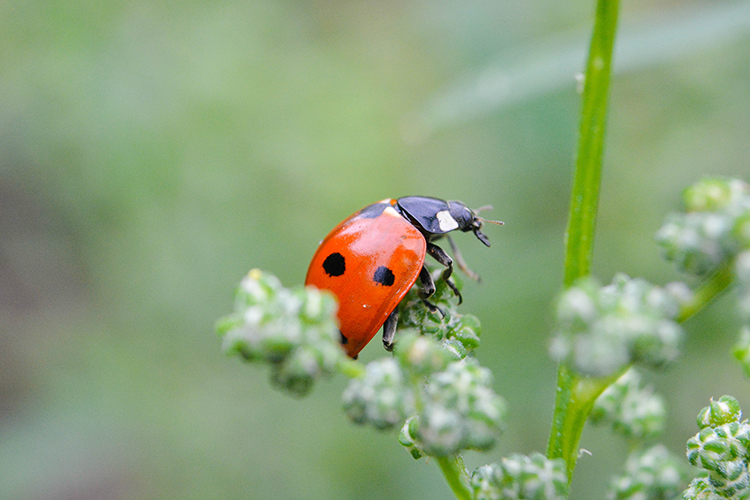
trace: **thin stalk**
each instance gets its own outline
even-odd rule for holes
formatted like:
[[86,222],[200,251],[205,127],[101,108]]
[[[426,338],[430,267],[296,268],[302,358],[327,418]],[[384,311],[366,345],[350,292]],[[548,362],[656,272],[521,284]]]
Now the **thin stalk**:
[[612,55],[618,16],[618,0],[598,0],[595,23],[590,46],[585,76],[575,171],[566,236],[565,261],[565,285],[569,286],[578,278],[589,274],[593,253],[593,246],[600,188],[601,172]]
[[[567,288],[581,277],[589,274],[593,255],[593,246],[599,199],[606,118],[613,47],[616,32],[619,4],[618,0],[598,0],[585,77],[575,171],[565,243],[565,272],[564,283]],[[572,480],[578,453],[578,447],[585,422],[596,399],[603,390],[622,373],[603,379],[592,379],[579,376],[562,364],[558,369],[557,394],[547,454],[549,458],[563,458],[567,464],[568,482]]]
[[435,458],[445,478],[452,490],[458,500],[470,500],[472,495],[469,481],[469,477],[461,455],[449,457],[437,457]]
[[683,322],[692,316],[724,291],[733,281],[733,276],[734,258],[720,267],[715,271],[695,290],[691,301],[683,306],[677,319],[678,322]]

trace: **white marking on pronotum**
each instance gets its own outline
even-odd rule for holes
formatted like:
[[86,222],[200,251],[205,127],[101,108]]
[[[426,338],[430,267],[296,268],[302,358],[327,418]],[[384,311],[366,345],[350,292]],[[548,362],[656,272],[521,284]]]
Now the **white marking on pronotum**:
[[439,211],[436,215],[439,223],[440,229],[445,232],[449,232],[458,228],[458,224],[456,220],[451,216],[449,211]]
[[397,217],[401,217],[401,216],[392,206],[388,206],[388,207],[384,209],[383,213],[388,215]]

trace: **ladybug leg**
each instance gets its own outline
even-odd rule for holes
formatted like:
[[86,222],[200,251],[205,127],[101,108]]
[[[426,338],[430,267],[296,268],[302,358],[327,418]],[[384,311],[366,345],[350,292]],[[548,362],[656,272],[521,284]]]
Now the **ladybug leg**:
[[440,247],[428,241],[426,250],[431,256],[441,264],[447,268],[443,270],[441,277],[451,289],[458,298],[458,304],[462,304],[462,295],[456,286],[450,278],[453,271],[453,259]]
[[476,273],[469,268],[463,258],[461,253],[459,249],[450,236],[451,235],[445,235],[450,245],[454,259],[459,269],[472,279],[478,282],[481,282],[481,277]]
[[446,314],[438,307],[427,300],[430,297],[435,293],[436,288],[432,277],[427,267],[423,265],[420,271],[419,277],[421,285],[419,292],[419,296],[425,305],[431,313],[439,312],[443,318]]
[[398,305],[391,313],[386,320],[383,326],[383,343],[386,350],[390,352],[393,348],[393,341],[395,334],[398,321]]

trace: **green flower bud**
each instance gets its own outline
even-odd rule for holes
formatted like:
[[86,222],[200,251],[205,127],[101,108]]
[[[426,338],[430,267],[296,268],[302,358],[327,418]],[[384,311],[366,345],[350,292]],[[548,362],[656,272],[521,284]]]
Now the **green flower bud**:
[[750,188],[742,181],[736,179],[714,178],[707,178],[686,189],[683,194],[683,198],[686,212],[715,212],[720,211],[740,201],[742,197],[747,196],[750,192]]
[[284,288],[275,276],[253,269],[241,282],[236,294],[234,313],[218,321],[215,329],[222,338],[222,349],[229,354],[238,354],[249,361],[270,363],[271,367],[271,378],[274,383],[296,395],[305,395],[311,388],[314,380],[337,370],[340,362],[347,359],[338,342],[339,335],[335,318],[336,302],[331,295],[313,288],[298,287],[291,289]]
[[685,498],[719,498],[746,499],[750,498],[750,474],[748,470],[748,461],[750,461],[750,425],[746,420],[741,422],[741,410],[736,399],[730,396],[724,396],[717,401],[714,401],[700,412],[697,419],[701,431],[687,442],[687,456],[690,463],[707,471],[707,475],[693,481],[685,494]]
[[750,186],[742,181],[735,179],[706,179],[687,189],[685,193],[686,213],[669,215],[655,237],[663,249],[666,258],[675,262],[680,269],[698,275],[705,274],[728,260],[738,252],[750,246]]
[[724,395],[716,401],[712,400],[710,405],[702,409],[699,413],[697,419],[698,428],[703,429],[707,427],[717,427],[728,423],[739,422],[742,414],[739,402],[732,396]]
[[[428,335],[439,341],[459,341],[463,346],[458,352],[469,352],[479,346],[480,342],[481,326],[479,320],[473,315],[465,315],[458,313],[456,299],[453,292],[440,277],[440,272],[433,273],[436,285],[436,293],[428,300],[440,310],[431,312],[418,295],[417,287],[413,287],[399,306],[399,330],[416,330],[424,335]],[[462,281],[455,274],[452,279],[458,288],[462,289]]]
[[613,373],[630,363],[639,363],[654,367],[659,367],[673,360],[679,353],[678,348],[683,335],[681,327],[673,320],[679,313],[681,304],[690,299],[690,294],[683,285],[672,284],[664,288],[654,286],[641,279],[631,279],[623,274],[617,274],[610,285],[601,288],[592,277],[583,278],[561,294],[557,304],[557,330],[550,349],[551,356],[558,362],[565,362],[584,375],[602,377]]
[[750,496],[750,473],[748,473],[748,461],[750,461],[750,424],[746,421],[740,421],[742,414],[736,399],[730,396],[723,396],[717,401],[711,401],[711,405],[702,409],[698,416],[698,425],[702,430],[687,441],[687,460],[695,466],[708,471],[707,475],[695,479],[685,492],[684,499],[717,499],[726,498],[747,500]]
[[706,427],[687,442],[687,457],[691,465],[714,472],[721,475],[726,462],[731,462],[739,458],[744,457],[747,451],[748,437],[748,427],[737,422],[732,422],[716,427]]
[[626,462],[624,474],[614,479],[610,484],[607,498],[611,500],[669,499],[675,498],[682,489],[684,482],[684,473],[681,467],[681,462],[662,445],[657,445],[650,448],[632,453]]
[[279,362],[273,363],[271,377],[273,383],[297,395],[306,395],[312,387],[314,380],[335,370],[340,357],[340,349],[337,345],[324,344],[319,346],[302,345],[292,350],[290,355]]
[[702,275],[719,266],[728,257],[721,244],[731,228],[731,220],[727,217],[711,213],[707,214],[699,212],[695,213],[669,215],[656,235],[657,242],[661,245],[665,258],[676,263],[681,270],[696,275]]
[[708,480],[718,494],[725,498],[747,498],[750,494],[750,476],[747,461],[742,459],[738,459],[731,461],[723,462],[720,467],[720,471],[713,472],[709,472]]
[[405,374],[395,359],[391,358],[383,358],[367,364],[364,376],[350,381],[342,396],[344,408],[350,419],[359,424],[364,424],[368,423],[379,429],[389,429],[403,422],[408,414],[413,413],[413,396],[406,383]]
[[395,353],[397,358],[401,365],[414,374],[425,376],[438,371],[445,369],[449,362],[460,359],[453,350],[444,347],[444,344],[436,342],[432,337],[419,335],[412,332],[401,335],[398,342],[395,347]]
[[502,498],[510,498],[506,495],[501,497],[502,469],[496,464],[487,465],[481,466],[474,471],[469,482],[473,492],[472,500],[499,500]]
[[641,378],[637,371],[631,368],[613,384],[604,391],[596,401],[589,418],[593,423],[607,422],[611,423],[614,431],[622,434],[627,437],[643,440],[656,436],[663,431],[666,420],[666,411],[663,399],[659,396],[654,394],[651,387],[642,387]]
[[420,459],[423,455],[421,451],[418,447],[411,433],[412,422],[416,417],[409,417],[404,424],[399,435],[399,441],[410,453],[414,459]]
[[565,462],[561,459],[550,460],[537,452],[529,456],[514,454],[502,459],[500,464],[493,464],[480,467],[473,472],[470,482],[474,500],[486,499],[521,500],[561,500],[567,498],[568,485]]
[[505,402],[491,388],[492,378],[489,370],[480,366],[472,359],[466,359],[450,363],[444,371],[434,373],[428,378],[420,396],[422,407],[417,418],[412,423],[411,432],[422,450],[428,455],[439,456],[453,455],[464,449],[486,450],[493,446],[502,427],[505,414]]
[[694,479],[683,493],[683,500],[725,500],[725,497],[719,495],[706,477],[701,476]]

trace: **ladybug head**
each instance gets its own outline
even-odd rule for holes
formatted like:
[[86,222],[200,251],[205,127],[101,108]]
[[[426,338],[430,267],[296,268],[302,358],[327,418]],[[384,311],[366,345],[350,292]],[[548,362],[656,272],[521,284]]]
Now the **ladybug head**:
[[464,232],[472,231],[479,240],[488,247],[490,247],[490,243],[486,235],[481,232],[482,225],[486,222],[502,225],[504,222],[483,219],[477,215],[480,211],[491,209],[491,206],[483,206],[473,211],[460,201],[449,201],[448,203],[451,217],[455,220],[458,225],[458,229]]

